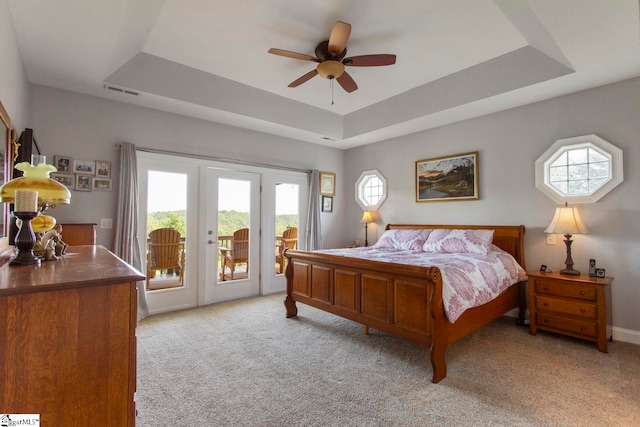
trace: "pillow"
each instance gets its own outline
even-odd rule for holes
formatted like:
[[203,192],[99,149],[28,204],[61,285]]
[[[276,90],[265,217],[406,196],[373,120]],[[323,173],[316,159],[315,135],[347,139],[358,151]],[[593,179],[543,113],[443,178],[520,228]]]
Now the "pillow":
[[494,230],[460,229],[436,229],[429,235],[427,240],[423,246],[423,251],[428,252],[453,253],[462,253],[481,254],[486,255],[492,243]]
[[401,250],[421,250],[427,238],[432,230],[428,229],[392,229],[390,230],[386,230],[381,237],[373,246],[377,248],[389,248]]

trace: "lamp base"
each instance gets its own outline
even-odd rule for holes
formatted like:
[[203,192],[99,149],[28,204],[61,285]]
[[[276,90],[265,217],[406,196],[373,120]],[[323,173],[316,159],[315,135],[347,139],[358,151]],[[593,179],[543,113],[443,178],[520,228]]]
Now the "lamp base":
[[581,274],[580,271],[576,270],[572,268],[567,268],[560,271],[559,272],[560,274],[567,275],[579,276]]
[[31,220],[37,216],[39,212],[14,212],[14,215],[22,220],[22,223],[15,239],[15,245],[18,250],[17,256],[8,263],[11,265],[23,265],[40,264],[41,259],[34,254],[33,251],[35,244],[35,235],[31,226]]

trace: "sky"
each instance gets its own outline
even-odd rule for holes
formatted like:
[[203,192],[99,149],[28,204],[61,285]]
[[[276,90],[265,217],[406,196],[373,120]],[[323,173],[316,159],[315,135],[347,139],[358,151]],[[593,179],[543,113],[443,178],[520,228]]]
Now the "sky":
[[[181,210],[186,210],[187,204],[186,190],[187,186],[187,174],[153,171],[149,171],[148,188],[148,213]],[[249,199],[248,195],[250,188],[250,182],[220,178],[219,183],[219,210],[233,210],[244,212],[249,212]],[[276,214],[296,214],[298,209],[298,202],[297,185],[284,184],[276,186]]]

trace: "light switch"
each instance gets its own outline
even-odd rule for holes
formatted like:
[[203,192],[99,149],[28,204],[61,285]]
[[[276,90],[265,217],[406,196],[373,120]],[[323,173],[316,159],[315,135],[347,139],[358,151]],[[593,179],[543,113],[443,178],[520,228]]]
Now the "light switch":
[[100,229],[111,229],[112,227],[112,218],[101,218],[100,221]]

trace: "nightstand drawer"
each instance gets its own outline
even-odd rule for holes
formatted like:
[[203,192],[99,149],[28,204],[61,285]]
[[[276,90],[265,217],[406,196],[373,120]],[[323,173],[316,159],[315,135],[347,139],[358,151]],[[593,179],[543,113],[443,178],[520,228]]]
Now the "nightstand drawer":
[[542,311],[550,311],[562,314],[573,315],[583,317],[590,319],[597,319],[597,306],[595,303],[591,303],[579,301],[574,301],[539,295],[540,296],[536,296],[536,309]]
[[595,301],[597,297],[597,291],[596,287],[591,285],[575,284],[551,280],[547,280],[535,279],[535,289],[537,293],[553,295],[571,298],[581,299]]
[[543,313],[536,313],[536,320],[539,328],[544,329],[548,329],[580,335],[594,338],[598,338],[596,323],[594,322],[583,321],[561,317]]

